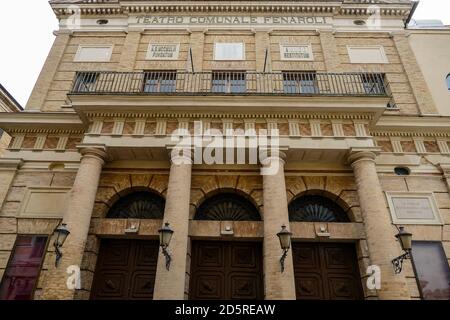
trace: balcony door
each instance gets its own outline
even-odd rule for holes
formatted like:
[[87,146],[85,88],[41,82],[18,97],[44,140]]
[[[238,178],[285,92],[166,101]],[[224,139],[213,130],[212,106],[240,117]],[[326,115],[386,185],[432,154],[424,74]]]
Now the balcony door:
[[211,92],[214,93],[234,94],[245,93],[247,90],[246,72],[237,71],[215,71],[212,73]]

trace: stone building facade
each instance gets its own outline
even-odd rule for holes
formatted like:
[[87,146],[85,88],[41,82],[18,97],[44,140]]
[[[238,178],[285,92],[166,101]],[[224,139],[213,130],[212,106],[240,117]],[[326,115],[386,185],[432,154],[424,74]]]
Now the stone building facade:
[[[0,298],[71,299],[449,299],[448,276],[450,242],[450,119],[437,107],[411,46],[405,26],[414,8],[410,0],[380,1],[297,1],[293,2],[237,1],[56,1],[50,1],[61,27],[24,112],[0,115],[0,126],[13,137],[0,164],[0,275],[2,279]],[[403,253],[395,236],[400,225],[413,234],[413,259],[405,260],[401,273],[395,273],[391,260]],[[158,231],[167,221],[174,232],[168,250],[172,258],[169,269],[158,245]],[[61,249],[63,256],[55,267],[54,230],[63,221],[71,232]],[[282,252],[277,234],[284,224],[292,234],[292,248],[287,253],[283,272],[279,263]],[[236,142],[241,135],[247,138],[226,161],[197,161],[198,153],[217,159],[229,149],[226,141]],[[254,132],[263,134],[273,145],[248,142]],[[238,151],[248,160],[257,153],[258,162],[236,161]],[[180,145],[185,137],[200,137],[199,143]],[[32,262],[20,273],[19,259]],[[438,283],[429,277],[431,273],[440,277]]]
[[[0,112],[19,112],[23,109],[20,105],[8,91],[0,84]],[[7,148],[12,138],[0,128],[0,158]]]

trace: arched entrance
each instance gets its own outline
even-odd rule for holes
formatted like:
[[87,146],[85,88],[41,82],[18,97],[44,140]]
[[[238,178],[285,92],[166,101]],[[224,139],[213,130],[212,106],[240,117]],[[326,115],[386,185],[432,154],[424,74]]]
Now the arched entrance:
[[[363,298],[363,294],[356,253],[355,243],[341,243],[323,242],[319,243],[309,242],[293,242],[292,246],[297,300],[358,300]],[[289,215],[291,223],[300,222],[344,223],[351,222],[346,212],[334,201],[326,197],[318,195],[306,195],[294,199],[289,205]]]
[[[190,299],[203,299],[207,300],[222,299],[263,299],[264,295],[262,272],[262,244],[258,242],[224,241],[212,241],[192,240],[191,262]],[[199,207],[194,218],[195,220],[224,221],[260,221],[261,218],[257,209],[250,200],[243,196],[233,193],[222,193],[206,199]]]
[[[153,298],[154,287],[159,247],[159,242],[151,240],[125,239],[101,239],[100,248],[91,293],[91,300],[148,300]],[[127,195],[116,201],[107,214],[106,219],[163,219],[165,200],[157,194],[149,191],[139,191]]]

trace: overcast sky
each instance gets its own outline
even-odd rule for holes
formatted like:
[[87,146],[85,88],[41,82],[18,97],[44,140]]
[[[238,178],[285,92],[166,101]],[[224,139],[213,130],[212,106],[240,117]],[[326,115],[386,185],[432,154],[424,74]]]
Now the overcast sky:
[[[57,21],[48,4],[48,0],[0,0],[0,82],[24,107],[26,103],[54,39],[52,32],[57,29]],[[420,4],[414,17],[416,19],[440,19],[450,26],[450,0],[421,0]]]

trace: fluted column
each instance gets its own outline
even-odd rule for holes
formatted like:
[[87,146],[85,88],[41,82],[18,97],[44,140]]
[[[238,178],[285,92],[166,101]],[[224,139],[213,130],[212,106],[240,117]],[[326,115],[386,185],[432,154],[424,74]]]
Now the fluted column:
[[190,153],[186,152],[180,155],[176,152],[172,152],[170,174],[164,214],[164,223],[167,221],[174,232],[168,249],[173,259],[171,263],[169,272],[166,268],[165,260],[164,256],[160,253],[158,261],[155,283],[154,296],[154,300],[180,300],[184,299],[185,290],[186,262],[188,246],[189,209],[190,197],[192,162]]
[[291,300],[296,299],[294,269],[293,270],[292,250],[290,250],[285,261],[285,269],[282,274],[280,264],[280,259],[282,252],[279,240],[277,234],[281,229],[282,225],[286,225],[289,229],[289,219],[286,190],[284,171],[284,162],[282,154],[278,154],[269,156],[262,160],[263,170],[267,170],[263,174],[263,194],[264,216],[264,224],[263,263],[264,269],[265,299],[270,300]]
[[68,207],[63,217],[63,221],[67,226],[71,233],[67,238],[62,248],[63,256],[57,269],[53,266],[47,271],[46,280],[42,297],[44,299],[73,299],[75,291],[67,288],[67,275],[66,271],[67,267],[72,265],[81,266],[87,238],[101,172],[106,158],[105,147],[87,147],[80,150],[82,156],[79,168],[72,188],[70,192],[68,203]]
[[371,264],[379,266],[381,270],[381,289],[377,290],[379,298],[385,300],[410,299],[406,280],[403,274],[395,275],[391,260],[400,254],[400,246],[395,237],[390,216],[382,189],[379,181],[375,163],[376,154],[376,150],[364,149],[352,149],[349,158],[352,167],[354,172],[358,195],[364,223],[368,246]]

